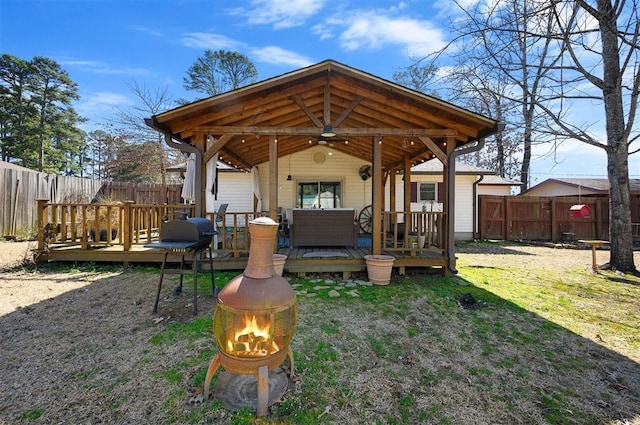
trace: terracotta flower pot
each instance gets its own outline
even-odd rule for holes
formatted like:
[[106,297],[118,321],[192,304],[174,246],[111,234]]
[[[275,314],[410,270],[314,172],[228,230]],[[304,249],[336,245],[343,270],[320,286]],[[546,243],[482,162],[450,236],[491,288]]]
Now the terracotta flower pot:
[[367,271],[369,279],[373,284],[380,285],[386,285],[390,283],[392,269],[395,259],[393,256],[385,255],[365,255],[365,258],[367,266]]
[[277,275],[282,276],[287,256],[282,254],[273,254],[273,263],[274,269]]

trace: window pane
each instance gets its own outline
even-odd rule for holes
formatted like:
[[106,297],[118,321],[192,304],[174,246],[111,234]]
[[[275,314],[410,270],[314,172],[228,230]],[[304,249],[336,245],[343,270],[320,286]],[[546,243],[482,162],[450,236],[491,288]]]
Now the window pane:
[[320,192],[318,202],[316,202],[316,207],[323,208],[340,208],[340,182],[320,182]]
[[435,183],[420,183],[420,187],[419,198],[420,201],[434,201],[436,200],[435,195]]
[[318,182],[302,182],[298,184],[297,207],[304,208],[314,208],[314,202],[318,194]]
[[337,208],[341,207],[341,182],[300,182],[298,185],[297,199],[296,206],[300,208]]

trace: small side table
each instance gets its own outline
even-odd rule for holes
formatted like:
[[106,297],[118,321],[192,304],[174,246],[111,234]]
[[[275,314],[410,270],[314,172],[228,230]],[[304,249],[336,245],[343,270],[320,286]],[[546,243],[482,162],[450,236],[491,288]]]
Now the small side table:
[[595,274],[597,272],[596,255],[596,248],[605,244],[609,244],[609,241],[599,240],[580,240],[577,242],[580,242],[591,246],[592,254],[592,270]]

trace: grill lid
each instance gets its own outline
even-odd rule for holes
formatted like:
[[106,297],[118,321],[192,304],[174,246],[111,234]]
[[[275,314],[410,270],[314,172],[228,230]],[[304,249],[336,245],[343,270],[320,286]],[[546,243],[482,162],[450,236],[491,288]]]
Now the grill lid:
[[213,222],[205,218],[200,218],[196,217],[185,220],[176,220],[163,223],[160,235],[160,242],[197,242],[202,240],[206,240],[210,241],[212,236],[215,234]]

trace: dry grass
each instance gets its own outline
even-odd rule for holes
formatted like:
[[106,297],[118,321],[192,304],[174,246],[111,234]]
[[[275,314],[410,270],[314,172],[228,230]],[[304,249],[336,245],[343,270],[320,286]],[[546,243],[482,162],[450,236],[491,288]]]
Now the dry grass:
[[[481,244],[464,247],[459,252],[460,274],[451,280],[423,273],[397,278],[387,287],[357,287],[357,298],[346,294],[332,299],[321,286],[336,287],[337,282],[298,281],[300,317],[293,345],[298,371],[282,401],[274,406],[262,423],[420,424],[640,424],[640,331],[637,326],[640,279],[608,272],[589,275],[590,252],[510,245]],[[151,313],[157,270],[68,268],[10,269],[0,276],[0,380],[0,424],[39,423],[254,423],[253,416],[247,412],[233,413],[222,409],[216,400],[190,404],[201,387],[208,363],[216,351],[211,330],[212,296],[204,295],[199,299],[200,315],[191,321],[188,291],[178,298],[170,297],[171,284],[166,284],[159,316]],[[459,300],[466,293],[479,301],[477,309],[462,309]],[[27,245],[0,243],[0,260],[8,244],[14,254]],[[598,262],[606,262],[606,252],[598,253]]]

